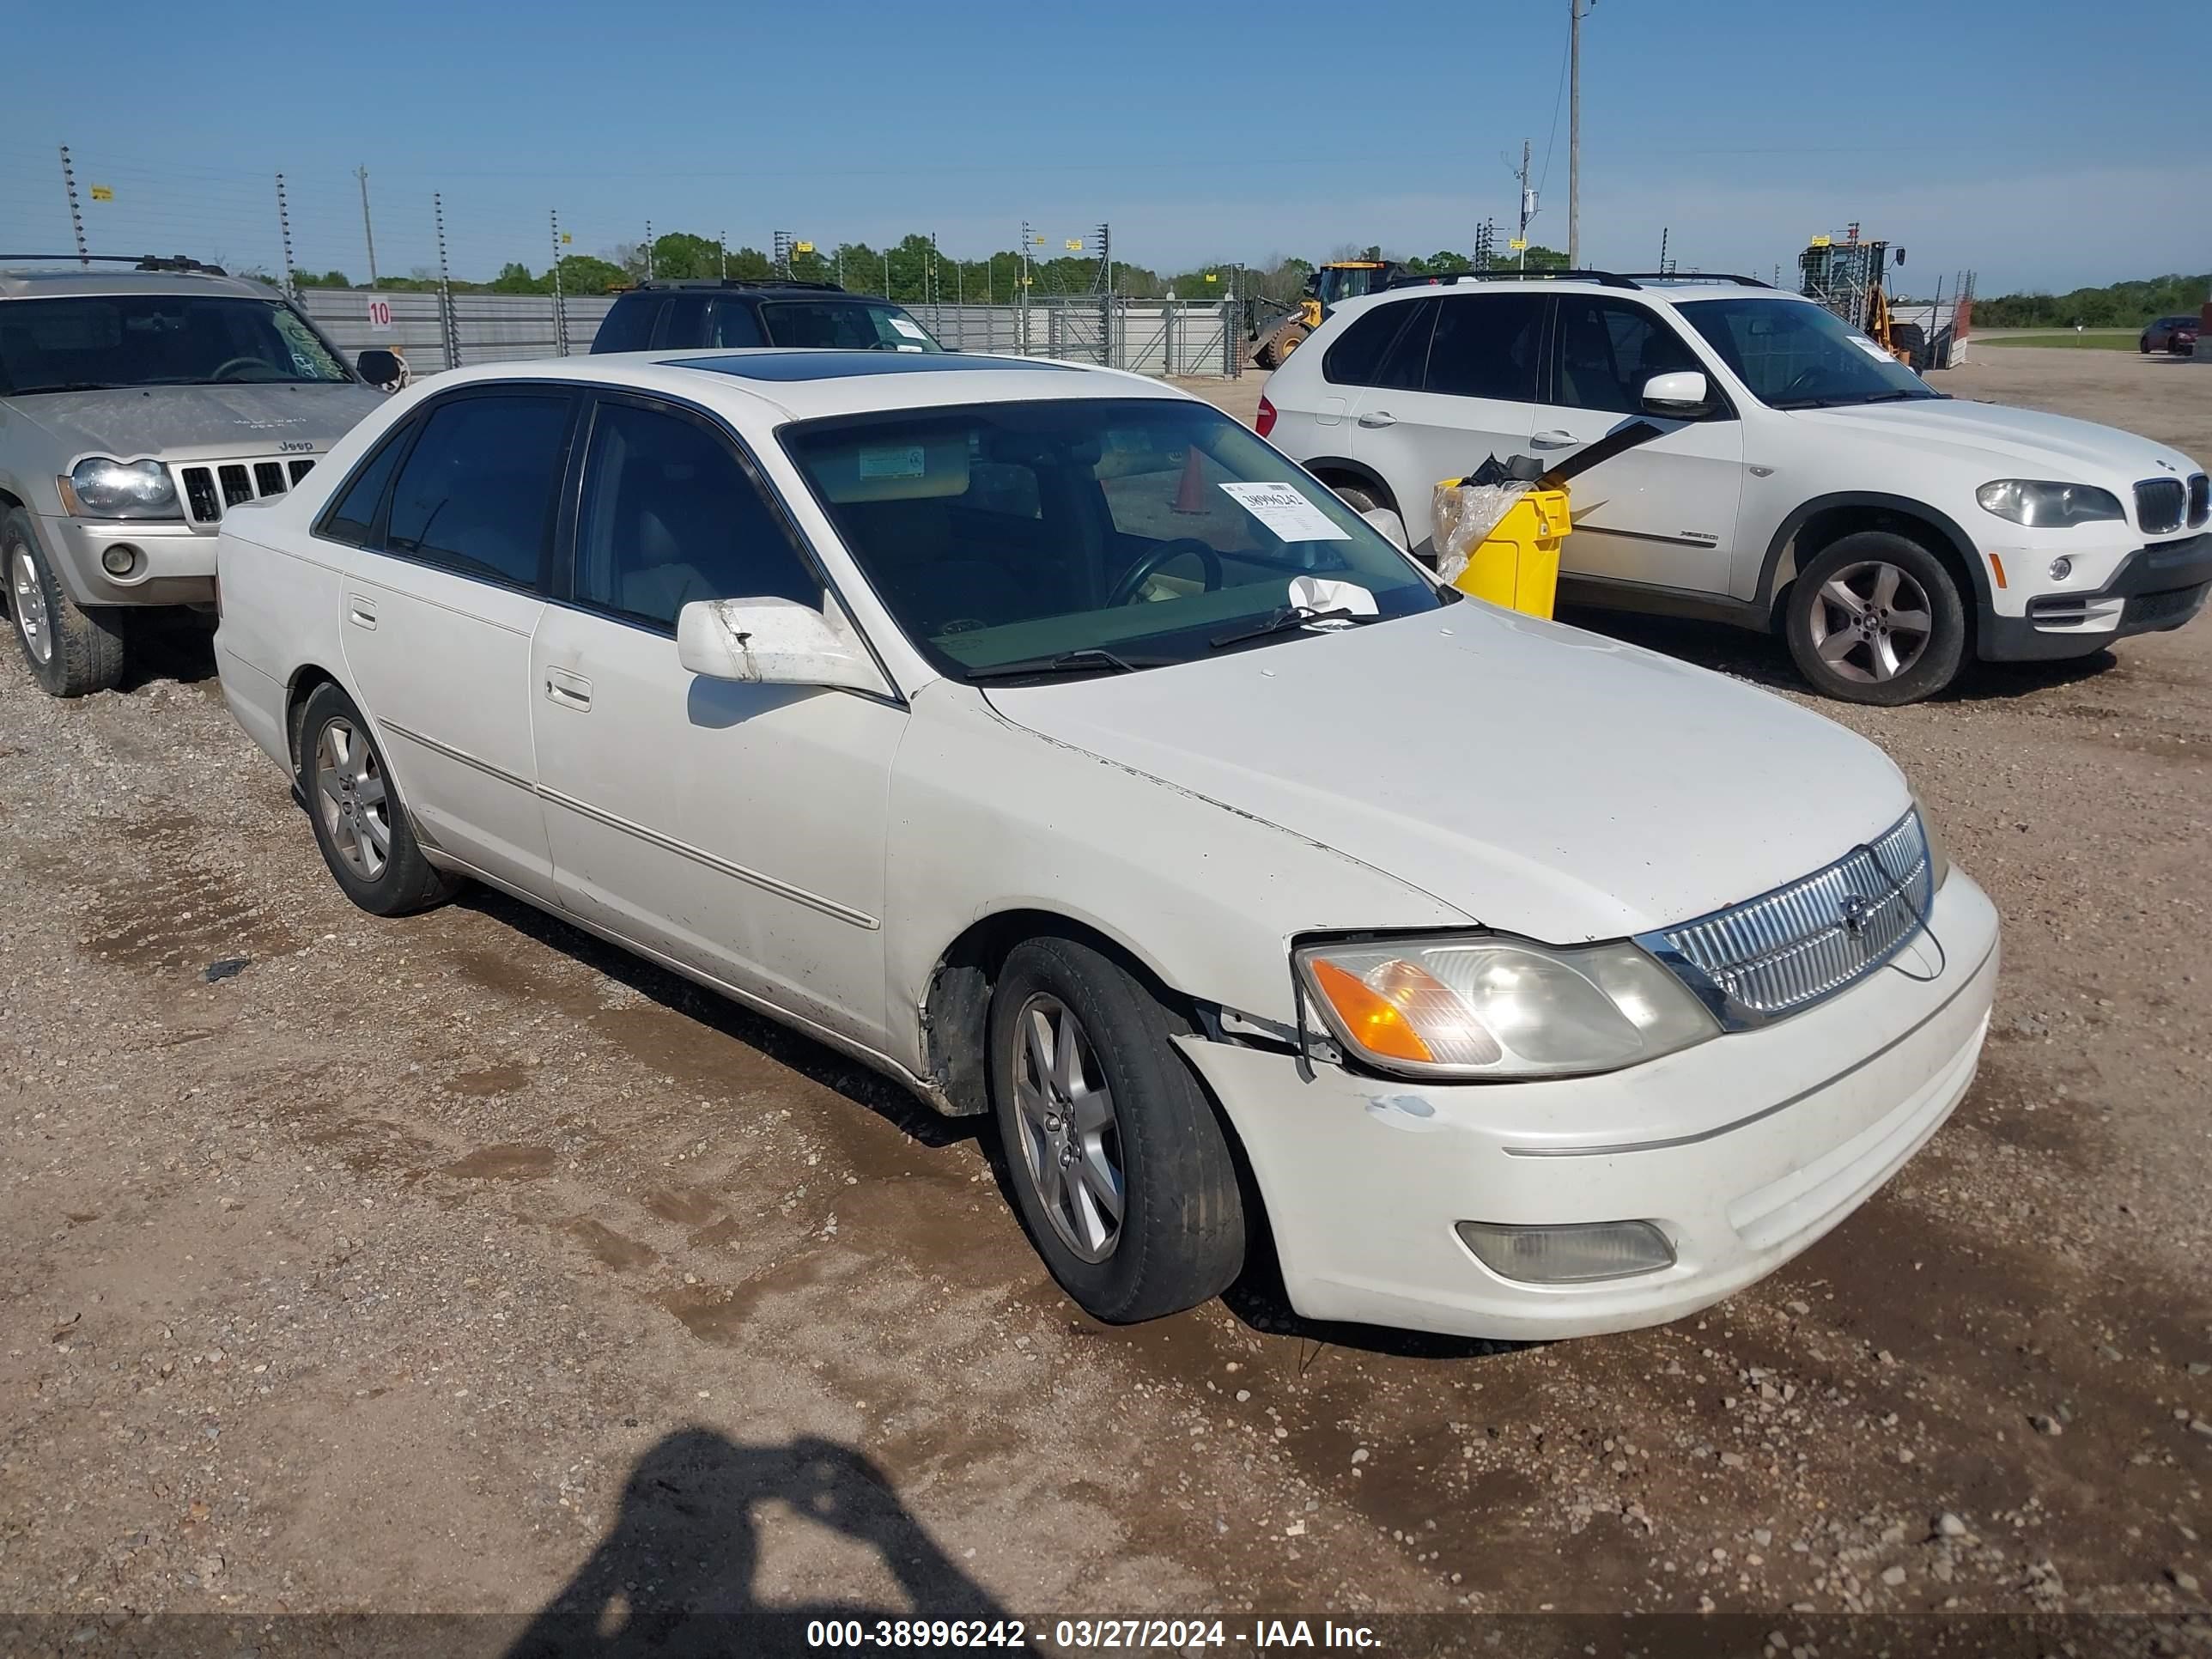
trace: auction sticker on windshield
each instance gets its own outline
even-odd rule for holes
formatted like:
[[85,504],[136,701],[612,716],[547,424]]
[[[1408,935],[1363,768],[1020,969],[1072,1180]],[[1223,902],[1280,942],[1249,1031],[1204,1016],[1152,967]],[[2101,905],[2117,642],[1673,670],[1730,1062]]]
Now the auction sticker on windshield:
[[925,477],[924,447],[920,446],[862,447],[859,453],[859,476],[864,479],[908,479]]
[[927,337],[923,331],[915,324],[902,317],[893,316],[888,319],[890,326],[897,332],[911,339],[921,340]]
[[1218,486],[1282,541],[1350,540],[1350,533],[1337,525],[1299,490],[1287,483],[1222,483]]

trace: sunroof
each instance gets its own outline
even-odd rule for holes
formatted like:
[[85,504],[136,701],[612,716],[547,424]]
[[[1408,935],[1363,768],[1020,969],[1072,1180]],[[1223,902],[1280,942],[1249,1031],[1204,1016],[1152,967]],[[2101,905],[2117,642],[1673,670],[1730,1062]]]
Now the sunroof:
[[1062,364],[955,353],[927,354],[873,350],[794,349],[674,360],[669,365],[765,381],[788,382],[896,374],[1066,368]]

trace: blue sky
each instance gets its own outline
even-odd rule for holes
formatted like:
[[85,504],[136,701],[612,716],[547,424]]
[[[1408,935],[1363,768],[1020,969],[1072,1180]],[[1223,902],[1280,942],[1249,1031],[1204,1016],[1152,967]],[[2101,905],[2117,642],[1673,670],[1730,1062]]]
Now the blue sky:
[[[354,167],[368,167],[380,268],[388,275],[435,263],[431,192],[443,191],[455,276],[488,277],[507,258],[548,262],[550,207],[584,252],[676,228],[763,246],[780,227],[827,246],[934,228],[948,254],[1012,246],[1023,218],[1059,243],[1109,219],[1125,257],[1163,270],[1380,241],[1395,252],[1468,246],[1476,219],[1514,212],[1508,157],[1528,137],[1545,188],[1535,239],[1566,245],[1565,0],[1422,3],[981,7],[831,0],[794,5],[368,1],[329,8],[106,3],[95,27],[54,0],[15,0],[9,120],[0,140],[0,251],[65,250],[70,234],[54,145],[71,144],[81,192],[99,183],[115,196],[84,207],[94,250],[176,249],[277,265],[274,172],[286,172],[298,264],[366,274]],[[1771,274],[1814,234],[1853,221],[1908,249],[1908,289],[1972,265],[1984,293],[2072,285],[2212,265],[2203,168],[2212,124],[2202,7],[2163,0],[2087,7],[2042,0],[1869,0],[1843,8],[1772,0],[1598,0],[1584,29],[1583,240],[1586,262],[1640,269],[1656,262],[1662,226],[1683,264]]]

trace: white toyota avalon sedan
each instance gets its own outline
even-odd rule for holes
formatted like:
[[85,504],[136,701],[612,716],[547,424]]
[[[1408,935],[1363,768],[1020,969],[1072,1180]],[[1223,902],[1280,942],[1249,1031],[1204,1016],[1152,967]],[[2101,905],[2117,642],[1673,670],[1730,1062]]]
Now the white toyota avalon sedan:
[[1896,767],[1859,737],[1765,692],[1603,638],[1462,599],[1250,430],[1176,390],[1109,371],[969,356],[759,351],[604,356],[453,372],[396,398],[341,441],[300,489],[226,517],[219,551],[221,683],[237,720],[292,777],[333,878],[359,906],[390,916],[432,906],[471,878],[520,896],[868,1062],[949,1114],[994,1115],[1023,1222],[1058,1282],[1102,1320],[1159,1316],[1221,1291],[1264,1237],[1302,1314],[1509,1339],[1607,1332],[1680,1317],[1757,1279],[1843,1220],[1935,1132],[1973,1079],[1999,964],[1993,907],[1945,858]]

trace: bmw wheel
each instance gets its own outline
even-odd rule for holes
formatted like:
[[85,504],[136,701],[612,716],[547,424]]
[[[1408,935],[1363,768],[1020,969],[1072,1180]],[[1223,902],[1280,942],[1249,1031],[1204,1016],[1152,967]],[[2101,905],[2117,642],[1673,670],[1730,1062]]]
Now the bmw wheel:
[[1918,701],[1947,687],[1962,666],[1967,638],[1967,614],[1956,582],[1945,565],[1920,544],[1893,532],[1869,530],[1846,536],[1821,550],[1799,574],[1788,596],[1784,629],[1795,661],[1816,690],[1838,700],[1894,707]]

